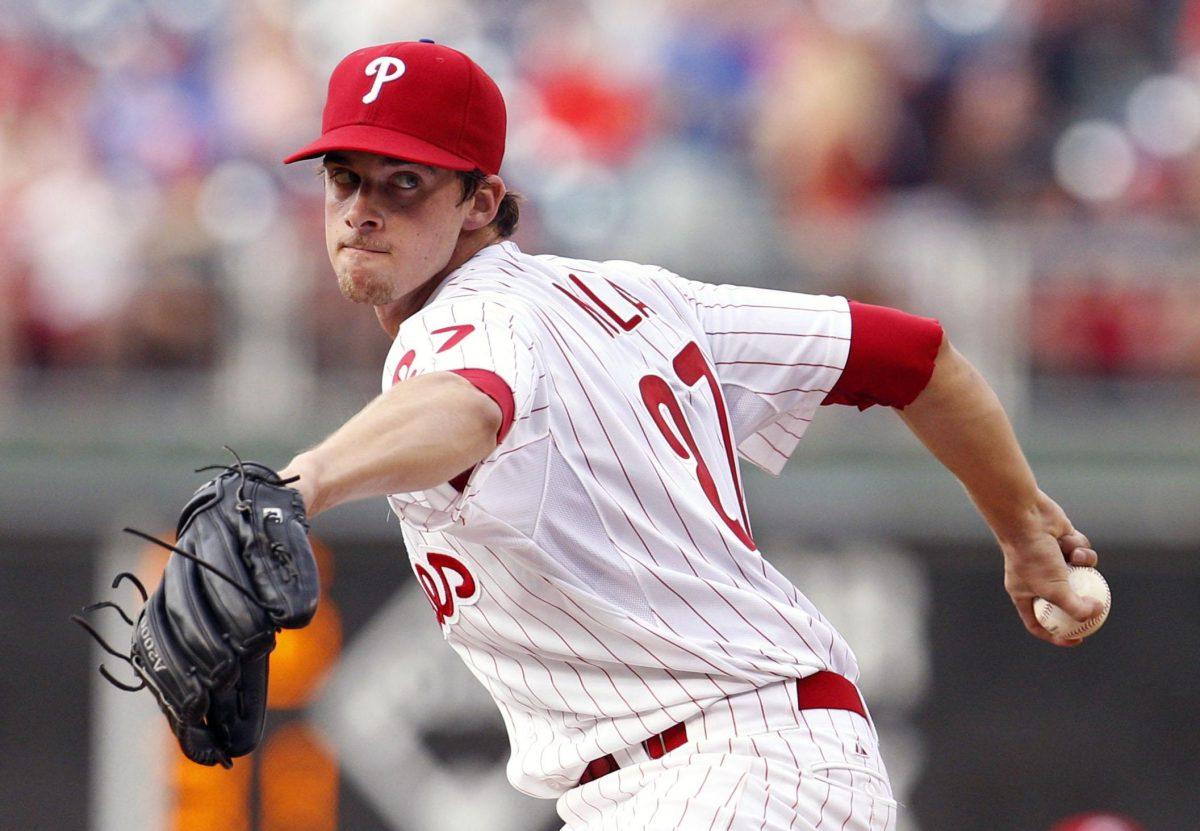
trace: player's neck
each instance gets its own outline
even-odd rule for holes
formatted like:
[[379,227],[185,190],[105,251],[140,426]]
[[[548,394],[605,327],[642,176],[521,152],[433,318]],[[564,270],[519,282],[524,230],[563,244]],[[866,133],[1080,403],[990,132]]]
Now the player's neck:
[[450,259],[447,265],[409,294],[394,303],[375,307],[378,321],[390,338],[395,339],[400,325],[424,306],[431,296],[447,277],[487,246],[502,241],[500,236],[493,227],[489,226],[477,230],[461,234]]

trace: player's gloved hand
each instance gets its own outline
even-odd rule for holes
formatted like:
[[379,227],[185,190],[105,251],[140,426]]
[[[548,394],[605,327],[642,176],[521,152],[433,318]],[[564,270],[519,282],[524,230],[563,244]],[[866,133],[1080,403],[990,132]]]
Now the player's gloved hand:
[[1037,622],[1033,609],[1033,598],[1040,596],[1060,607],[1077,620],[1084,621],[1100,613],[1101,605],[1096,601],[1082,598],[1071,589],[1068,580],[1068,565],[1096,567],[1098,556],[1085,535],[1075,529],[1061,508],[1044,493],[1039,492],[1036,518],[1027,528],[999,540],[1005,559],[1005,587],[1027,630],[1036,637],[1061,646],[1074,646],[1082,643],[1080,639],[1055,638]]
[[[313,618],[319,595],[318,571],[307,537],[308,526],[302,496],[265,465],[240,461],[197,490],[180,515],[177,528],[178,545],[172,547],[134,529],[125,529],[173,550],[160,585],[149,597],[135,624],[128,658],[101,643],[109,652],[128,661],[145,686],[150,688],[188,758],[201,764],[230,766],[232,758],[251,752],[260,742],[265,718],[269,653],[274,647],[277,629],[303,627]],[[101,667],[106,678],[125,689],[141,689],[117,682]]]

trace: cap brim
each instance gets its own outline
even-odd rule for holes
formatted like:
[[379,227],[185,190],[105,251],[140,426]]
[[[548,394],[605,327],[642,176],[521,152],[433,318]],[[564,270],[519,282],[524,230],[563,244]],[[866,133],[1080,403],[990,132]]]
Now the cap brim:
[[317,157],[333,151],[354,151],[365,152],[446,169],[468,171],[477,167],[474,163],[423,140],[378,126],[356,124],[335,128],[324,134],[318,139],[282,160],[286,164]]

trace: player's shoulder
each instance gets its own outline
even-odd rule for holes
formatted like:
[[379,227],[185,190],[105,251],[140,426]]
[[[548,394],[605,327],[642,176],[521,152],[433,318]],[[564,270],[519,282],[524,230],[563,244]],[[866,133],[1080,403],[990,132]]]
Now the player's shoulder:
[[585,283],[599,279],[601,287],[605,282],[627,299],[631,298],[660,314],[671,312],[674,316],[688,317],[688,296],[685,288],[687,281],[668,269],[656,264],[623,259],[609,259],[601,261],[592,261],[546,255],[549,259],[564,270],[564,275],[577,285],[580,278]]
[[627,276],[640,279],[653,279],[671,275],[669,271],[657,265],[622,259],[590,260],[547,254],[536,256],[560,269],[599,273],[608,276]]
[[456,272],[449,282],[447,288],[477,290],[489,285],[507,289],[519,289],[522,282],[531,278],[536,283],[539,278],[550,279],[573,272],[618,275],[624,274],[646,278],[674,275],[660,266],[621,259],[595,260],[552,253],[531,253],[523,251],[512,241],[504,241],[484,248]]
[[486,308],[525,320],[535,325],[547,303],[562,302],[562,292],[554,292],[556,287],[570,294],[576,293],[580,282],[590,285],[596,279],[622,289],[631,289],[649,284],[663,284],[679,278],[660,266],[621,259],[593,260],[550,253],[525,253],[509,240],[484,249],[451,276],[419,314],[441,317],[448,313],[461,314],[472,309]]
[[575,273],[584,278],[600,278],[614,285],[627,289],[643,288],[655,290],[673,301],[677,300],[679,276],[659,265],[624,259],[610,259],[595,261],[551,255],[542,255],[548,262],[561,269],[564,277]]

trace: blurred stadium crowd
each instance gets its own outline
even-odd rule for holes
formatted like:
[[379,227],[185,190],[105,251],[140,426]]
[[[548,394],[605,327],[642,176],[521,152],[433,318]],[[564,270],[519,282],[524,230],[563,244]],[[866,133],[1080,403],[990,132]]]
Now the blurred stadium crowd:
[[1030,277],[1025,316],[1031,361],[1037,371],[1096,377],[1200,377],[1200,283],[1193,270],[1200,202],[1200,0],[754,0],[367,0],[5,0],[0,3],[0,147],[5,210],[0,237],[0,367],[34,383],[49,369],[211,369],[220,363],[222,335],[254,310],[235,297],[264,241],[287,273],[270,288],[290,295],[291,321],[317,371],[376,364],[386,346],[364,310],[337,301],[321,242],[320,184],[310,164],[286,169],[278,160],[318,131],[324,79],[339,56],[366,43],[430,37],[473,54],[499,81],[510,103],[506,181],[528,197],[518,241],[528,250],[658,261],[697,279],[747,281],[920,307],[895,274],[897,250],[948,235],[1008,241]]

